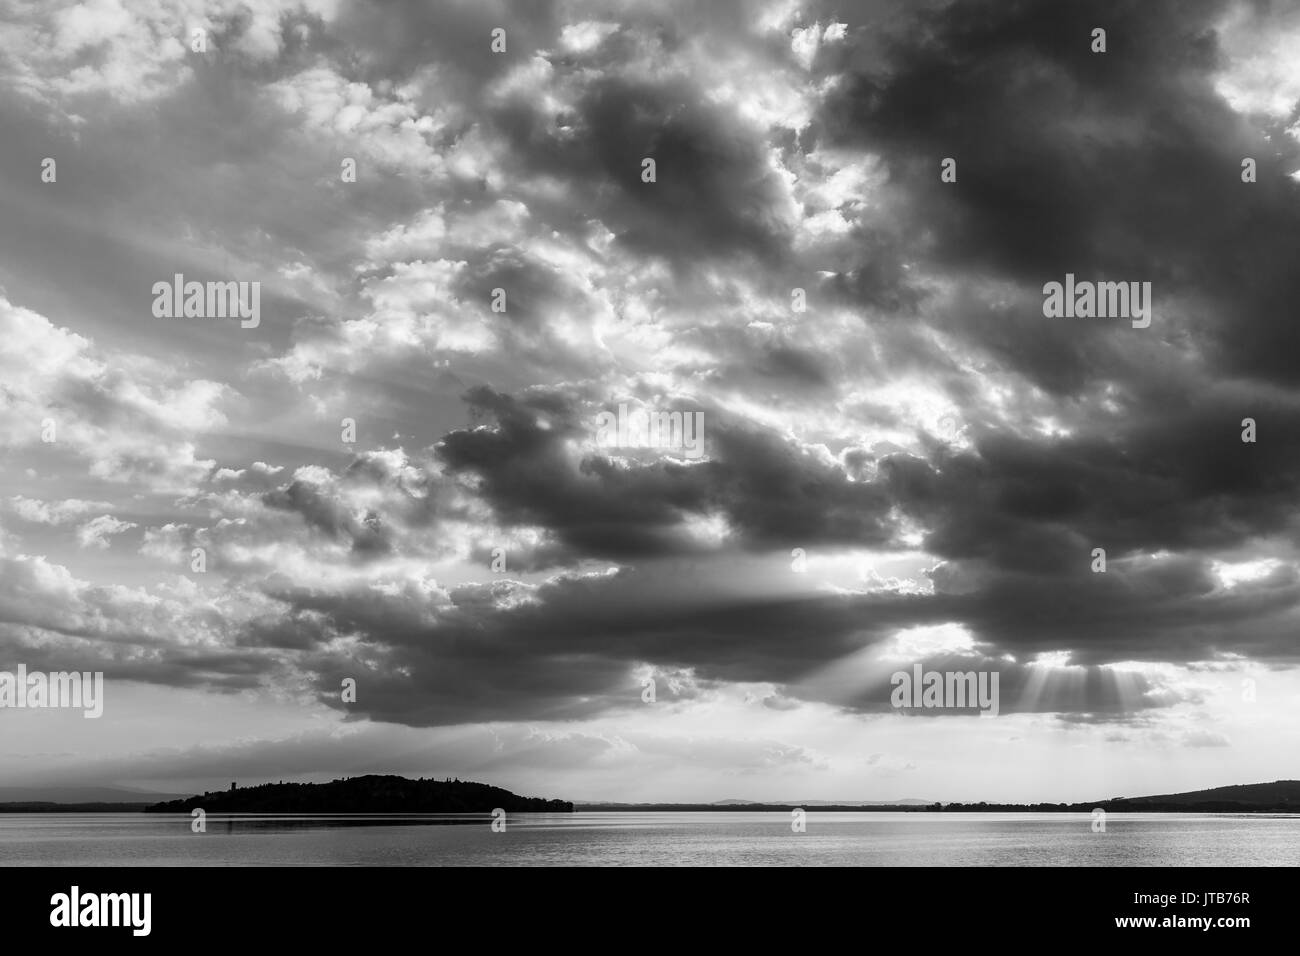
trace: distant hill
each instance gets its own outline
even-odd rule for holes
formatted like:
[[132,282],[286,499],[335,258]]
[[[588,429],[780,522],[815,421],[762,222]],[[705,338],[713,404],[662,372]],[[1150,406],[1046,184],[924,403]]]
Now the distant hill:
[[138,804],[145,805],[164,800],[184,798],[184,794],[142,791],[107,787],[82,787],[46,786],[42,787],[0,787],[0,804],[15,803],[92,804]]
[[1227,802],[1254,805],[1294,804],[1300,810],[1300,780],[1287,780],[1267,783],[1227,786],[1185,793],[1123,798],[1125,802],[1137,804],[1143,803],[1194,804],[1209,802]]
[[143,802],[120,802],[102,803],[98,802],[80,803],[34,802],[20,802],[0,803],[0,813],[29,814],[62,813],[119,813],[142,812],[153,804]]
[[1292,781],[1230,786],[1182,793],[1126,798],[1112,798],[1084,803],[1016,805],[1012,804],[937,804],[929,809],[947,812],[996,812],[1009,811],[1084,812],[1099,808],[1111,812],[1194,812],[1217,813],[1250,812],[1300,812],[1300,781]]
[[198,808],[210,813],[489,813],[497,807],[509,812],[573,812],[573,804],[567,801],[522,797],[503,789],[484,784],[457,780],[409,779],[393,775],[367,775],[336,780],[324,784],[282,783],[212,792],[189,798],[158,803],[146,808],[146,812],[189,812]]

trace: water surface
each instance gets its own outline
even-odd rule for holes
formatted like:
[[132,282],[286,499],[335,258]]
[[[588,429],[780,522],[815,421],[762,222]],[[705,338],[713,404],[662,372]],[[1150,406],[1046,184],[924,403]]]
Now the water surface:
[[788,812],[592,812],[510,815],[505,833],[492,833],[488,815],[312,816],[208,815],[206,833],[191,833],[191,817],[178,814],[0,814],[0,865],[629,865],[1062,866],[1164,865],[1300,866],[1300,814],[1109,814],[1105,833],[1093,833],[1090,813],[808,812],[806,833],[793,833]]

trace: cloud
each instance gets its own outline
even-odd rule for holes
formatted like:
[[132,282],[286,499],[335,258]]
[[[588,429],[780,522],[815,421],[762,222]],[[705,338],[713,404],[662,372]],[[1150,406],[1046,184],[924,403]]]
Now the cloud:
[[76,534],[79,545],[84,548],[97,548],[106,551],[109,547],[109,537],[137,527],[136,523],[121,521],[109,515],[102,515],[78,527]]
[[[10,82],[25,94],[49,104],[68,103],[84,109],[84,101],[101,95],[127,105],[161,98],[192,79],[196,65],[221,53],[234,54],[253,62],[273,59],[283,50],[282,22],[285,17],[332,17],[337,0],[296,0],[284,3],[273,0],[225,0],[196,4],[179,4],[150,0],[125,4],[120,0],[91,0],[82,4],[68,0],[18,11],[4,45]],[[194,52],[195,30],[203,31],[204,52]]]
[[66,328],[59,328],[43,316],[0,298],[0,332],[13,346],[0,361],[6,384],[0,399],[0,435],[11,448],[40,449],[44,444],[51,454],[68,453],[85,464],[91,476],[113,482],[137,482],[167,490],[187,490],[208,473],[214,462],[197,458],[193,435],[222,425],[227,421],[218,406],[231,390],[215,381],[187,378],[162,364],[141,356],[99,351],[92,341]]
[[14,495],[9,500],[11,510],[22,520],[43,524],[56,525],[68,522],[83,514],[113,507],[110,502],[67,499],[60,501],[46,501]]

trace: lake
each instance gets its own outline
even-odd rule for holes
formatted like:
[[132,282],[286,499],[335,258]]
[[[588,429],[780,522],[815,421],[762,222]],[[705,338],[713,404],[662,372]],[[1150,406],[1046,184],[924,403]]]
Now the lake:
[[1294,866],[1300,863],[1300,814],[1109,814],[1105,833],[1095,833],[1087,813],[980,813],[814,812],[807,813],[806,833],[793,833],[788,812],[590,812],[510,815],[504,833],[492,833],[489,815],[286,817],[209,814],[206,833],[191,833],[191,817],[177,814],[0,814],[0,865],[196,865],[399,865],[619,865],[1076,866]]

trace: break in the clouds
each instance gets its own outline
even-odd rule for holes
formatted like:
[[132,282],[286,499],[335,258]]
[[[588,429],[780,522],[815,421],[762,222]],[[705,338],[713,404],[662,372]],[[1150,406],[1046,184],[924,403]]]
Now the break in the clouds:
[[[1275,755],[1295,751],[1300,619],[1300,441],[1294,240],[1300,233],[1300,16],[1255,3],[749,2],[360,3],[336,0],[132,4],[98,1],[7,7],[0,43],[0,665],[106,672],[105,716],[91,728],[24,715],[0,762],[14,780],[186,786],[363,771],[452,772],[573,799],[870,798],[1074,799],[1177,785],[1147,776],[1152,753],[1174,750],[1187,787],[1284,777]],[[997,718],[891,707],[891,674],[923,670],[999,673]],[[1150,282],[1150,323],[1044,309],[1045,285]],[[260,321],[209,309],[225,283],[257,283]],[[152,289],[198,282],[195,305],[157,312]]]

